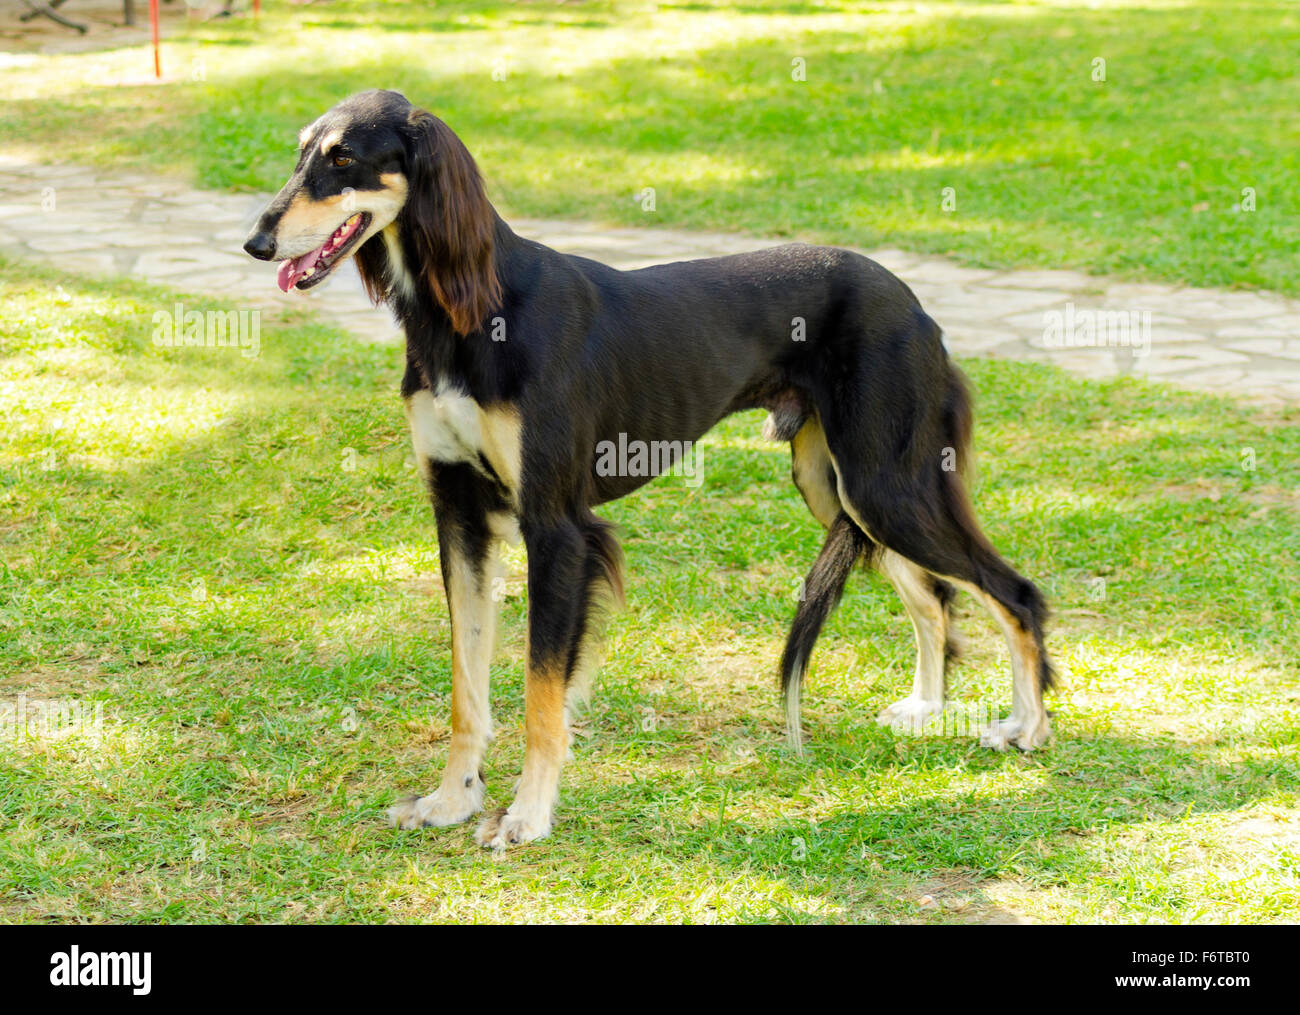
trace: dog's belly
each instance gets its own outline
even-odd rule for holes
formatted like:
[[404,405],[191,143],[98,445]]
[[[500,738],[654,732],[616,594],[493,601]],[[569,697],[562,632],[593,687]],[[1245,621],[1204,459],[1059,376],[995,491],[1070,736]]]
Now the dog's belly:
[[517,494],[521,452],[519,416],[511,406],[494,406],[486,409],[468,395],[444,383],[435,391],[420,389],[406,398],[406,410],[417,462],[425,475],[431,464],[467,464],[500,483],[512,494]]

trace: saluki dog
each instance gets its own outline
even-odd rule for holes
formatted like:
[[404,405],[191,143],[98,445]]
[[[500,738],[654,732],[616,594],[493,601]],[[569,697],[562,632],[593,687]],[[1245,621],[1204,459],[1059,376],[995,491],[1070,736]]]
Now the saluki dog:
[[961,588],[992,611],[1009,645],[1013,676],[1013,708],[981,734],[986,747],[1034,749],[1050,735],[1042,695],[1053,679],[1042,639],[1047,604],[1037,588],[1002,559],[979,529],[962,479],[973,423],[969,391],[942,344],[940,330],[905,284],[877,263],[848,250],[795,244],[755,252],[623,271],[519,237],[496,215],[472,156],[445,123],[393,91],[372,90],[347,99],[302,130],[296,168],[254,226],[244,248],[255,258],[279,261],[279,288],[309,290],[351,256],[373,301],[387,303],[405,329],[406,363],[402,392],[419,466],[433,503],[451,625],[452,731],[446,768],[436,791],[395,805],[389,818],[402,828],[462,823],[484,809],[482,762],[490,739],[489,670],[498,610],[493,594],[503,543],[524,543],[528,559],[524,761],[513,804],[483,817],[475,841],[496,849],[548,835],[569,740],[568,708],[587,691],[605,605],[622,597],[621,553],[611,528],[591,508],[629,493],[651,479],[644,469],[596,469],[599,446],[622,440],[685,449],[729,413],[759,407],[769,409],[766,436],[791,444],[794,483],[828,535],[805,583],[781,665],[788,737],[800,751],[800,689],[813,645],[856,563],[874,563],[895,586],[914,624],[918,655],[912,693],[880,713],[882,724],[916,726],[944,708],[946,666],[954,645],[949,604]]

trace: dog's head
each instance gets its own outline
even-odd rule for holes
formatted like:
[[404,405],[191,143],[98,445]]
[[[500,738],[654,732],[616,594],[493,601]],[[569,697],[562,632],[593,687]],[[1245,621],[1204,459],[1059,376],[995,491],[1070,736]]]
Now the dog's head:
[[[277,281],[283,291],[308,289],[322,282],[336,267],[374,240],[374,255],[357,258],[365,286],[377,300],[386,296],[395,270],[421,273],[458,332],[467,333],[477,327],[500,294],[493,263],[494,216],[475,163],[462,143],[441,120],[413,106],[400,92],[373,90],[347,98],[300,132],[298,162],[286,184],[263,212],[243,248],[261,260],[281,260]],[[406,242],[419,264],[394,265],[391,259],[401,257]],[[381,234],[387,229],[392,245],[386,249]]]

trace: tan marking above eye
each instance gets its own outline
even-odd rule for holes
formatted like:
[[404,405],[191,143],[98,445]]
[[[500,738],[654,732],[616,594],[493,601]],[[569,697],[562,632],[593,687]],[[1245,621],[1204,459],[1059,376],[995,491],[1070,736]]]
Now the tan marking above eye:
[[343,133],[341,130],[334,130],[326,134],[321,140],[319,145],[319,149],[322,155],[328,154],[329,150],[341,140]]

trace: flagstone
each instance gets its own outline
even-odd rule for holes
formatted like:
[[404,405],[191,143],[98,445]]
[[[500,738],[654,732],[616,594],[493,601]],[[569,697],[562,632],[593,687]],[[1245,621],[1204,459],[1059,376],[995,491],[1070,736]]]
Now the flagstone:
[[1078,272],[1066,270],[1021,270],[1007,273],[987,280],[984,284],[991,288],[1020,288],[1064,290],[1079,292],[1100,289],[1105,280]]
[[1238,352],[1291,359],[1300,360],[1300,338],[1276,337],[1267,337],[1227,343],[1226,347]]
[[[1202,390],[1242,393],[1252,399],[1300,400],[1300,358],[1300,302],[1272,294],[1120,281],[1059,269],[997,270],[966,267],[944,258],[884,246],[867,255],[901,276],[945,329],[946,343],[955,354],[1049,362],[1082,376],[1101,377],[1132,373]],[[0,247],[7,256],[33,256],[75,272],[129,274],[246,305],[303,308],[319,312],[364,342],[401,343],[400,331],[386,308],[372,307],[352,264],[309,292],[281,293],[275,285],[275,265],[251,261],[241,250],[243,241],[269,195],[199,191],[174,178],[153,178],[141,173],[101,173],[78,166],[33,164],[17,156],[0,155]],[[686,232],[651,224],[635,227],[544,219],[512,220],[516,232],[560,249],[629,269],[674,260],[728,254],[774,246],[790,240],[711,232]],[[1049,329],[1065,323],[1054,315],[1072,315],[1076,326],[1087,328],[1079,314],[1141,313],[1140,326],[1150,325],[1150,346],[1048,346]],[[47,188],[53,188],[54,210],[42,210]],[[1090,317],[1094,329],[1113,318]]]
[[1185,346],[1176,350],[1158,351],[1154,347],[1150,355],[1136,359],[1133,372],[1154,375],[1159,375],[1190,370],[1205,367],[1249,362],[1249,357],[1232,351],[1210,347]]

